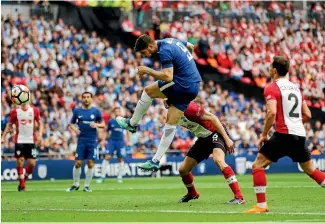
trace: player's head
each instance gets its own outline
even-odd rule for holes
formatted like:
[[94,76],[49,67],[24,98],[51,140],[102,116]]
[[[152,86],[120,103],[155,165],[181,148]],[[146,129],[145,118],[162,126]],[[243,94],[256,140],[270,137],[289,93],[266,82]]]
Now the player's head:
[[122,115],[121,114],[121,109],[119,107],[115,107],[113,111],[114,111],[115,117]]
[[92,101],[92,97],[93,97],[92,93],[85,91],[87,92],[82,93],[82,97],[83,105],[87,107],[91,105]]
[[142,57],[150,57],[157,52],[157,47],[155,42],[149,35],[145,34],[144,34],[140,36],[136,41],[134,49],[135,52],[140,52]]
[[271,78],[275,79],[276,78],[281,77],[285,77],[287,74],[289,69],[290,63],[285,57],[281,56],[276,56],[273,58],[273,62],[270,65],[269,73],[270,73]]

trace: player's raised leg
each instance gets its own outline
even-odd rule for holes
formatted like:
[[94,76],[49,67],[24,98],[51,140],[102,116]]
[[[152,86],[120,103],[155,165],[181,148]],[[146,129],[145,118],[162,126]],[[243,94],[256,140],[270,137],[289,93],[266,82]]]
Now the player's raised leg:
[[253,176],[253,183],[255,194],[256,192],[257,205],[253,206],[254,207],[244,212],[245,213],[249,214],[254,213],[263,213],[268,212],[268,208],[266,200],[266,189],[267,183],[265,171],[265,168],[271,164],[272,162],[262,154],[260,153],[259,152],[253,164],[252,174]]
[[318,183],[321,187],[325,188],[325,173],[324,173],[317,169],[316,168],[311,159],[307,161],[302,163],[299,163],[300,166],[308,176]]
[[[174,106],[170,106],[168,110],[167,121],[165,125],[164,132],[159,144],[158,149],[153,158],[142,164],[138,165],[138,167],[144,170],[148,170],[157,171],[159,168],[159,164],[160,160],[162,157],[166,152],[170,146],[174,138],[176,132],[176,128],[178,123],[180,119],[183,115],[184,114],[182,110],[180,110]],[[187,108],[185,107],[184,111]]]
[[200,195],[199,194],[196,190],[194,183],[194,178],[191,172],[191,171],[197,164],[196,160],[190,157],[186,156],[179,169],[179,173],[185,186],[187,189],[187,194],[182,197],[179,201],[181,203],[187,202],[194,199],[198,199]]
[[145,88],[142,93],[140,100],[138,102],[134,112],[131,118],[126,118],[120,117],[120,116],[116,118],[117,123],[123,128],[126,129],[131,132],[134,133],[136,132],[138,123],[149,108],[152,103],[153,98],[166,98],[166,97],[160,90],[157,82],[154,83],[146,87]]
[[213,151],[213,160],[222,172],[234,196],[234,198],[227,202],[225,203],[228,204],[245,204],[246,202],[243,197],[238,181],[233,170],[225,161],[225,152],[220,148],[215,148]]

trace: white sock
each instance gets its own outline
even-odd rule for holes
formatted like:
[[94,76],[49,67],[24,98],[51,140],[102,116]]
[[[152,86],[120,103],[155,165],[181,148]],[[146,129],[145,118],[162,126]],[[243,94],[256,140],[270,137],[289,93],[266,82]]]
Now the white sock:
[[159,162],[162,157],[166,152],[171,144],[174,138],[176,131],[176,125],[173,125],[165,124],[164,133],[160,141],[157,152],[155,154],[152,160],[154,162]]
[[90,182],[91,182],[93,176],[93,172],[94,168],[88,168],[85,175],[86,175],[84,187],[88,187],[90,186]]
[[149,108],[151,104],[153,99],[147,94],[145,90],[142,93],[140,100],[139,100],[135,109],[135,111],[130,120],[130,123],[132,126],[136,126],[142,117],[147,111]]
[[73,170],[73,176],[74,186],[79,187],[79,184],[81,172],[81,168],[76,168],[74,165]]
[[116,177],[121,178],[122,178],[124,173],[124,161],[123,161],[119,163],[118,166],[118,176]]
[[103,178],[107,177],[106,176],[107,167],[109,163],[109,161],[108,161],[105,159],[104,159],[101,166],[101,177]]

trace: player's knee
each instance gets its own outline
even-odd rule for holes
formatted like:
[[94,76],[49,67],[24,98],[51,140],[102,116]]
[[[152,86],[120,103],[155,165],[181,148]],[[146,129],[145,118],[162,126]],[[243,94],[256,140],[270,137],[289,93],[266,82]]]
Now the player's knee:
[[228,165],[224,162],[226,161],[221,157],[215,157],[214,155],[213,159],[214,163],[221,169],[223,169]]
[[149,97],[153,98],[154,96],[154,92],[153,88],[149,85],[150,86],[146,86],[144,89],[144,90]]
[[190,171],[189,169],[182,165],[179,169],[179,172],[180,176],[184,176],[188,174]]
[[110,161],[111,160],[111,156],[110,155],[106,155],[105,158],[106,161]]
[[24,164],[24,159],[25,158],[21,157],[17,159],[17,165],[19,166],[23,166]]
[[265,168],[265,166],[262,162],[254,161],[252,165],[252,168],[259,168],[257,169]]
[[316,169],[312,161],[310,161],[312,160],[308,161],[304,163],[299,163],[299,164],[302,169],[307,175],[311,175],[314,171]]
[[77,169],[81,167],[82,163],[83,162],[76,161],[75,164],[75,168],[77,168]]

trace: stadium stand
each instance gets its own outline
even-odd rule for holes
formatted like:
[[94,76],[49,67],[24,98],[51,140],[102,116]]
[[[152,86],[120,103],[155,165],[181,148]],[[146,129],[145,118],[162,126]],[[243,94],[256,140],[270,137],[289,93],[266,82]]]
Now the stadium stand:
[[[32,91],[32,104],[39,107],[45,127],[42,144],[38,150],[40,158],[73,159],[73,152],[76,148],[76,136],[66,128],[72,116],[72,109],[80,105],[81,93],[86,90],[95,94],[95,104],[101,108],[106,124],[110,118],[111,110],[119,106],[128,117],[133,111],[144,86],[155,81],[149,77],[141,79],[135,74],[136,67],[140,65],[150,66],[160,70],[160,64],[133,53],[132,48],[126,48],[119,43],[112,45],[109,40],[99,36],[94,32],[88,33],[84,30],[78,30],[73,26],[66,25],[62,19],[48,21],[42,16],[34,15],[30,21],[10,17],[2,18],[1,105],[1,125],[2,131],[7,122],[11,105],[8,95],[13,84],[26,84]],[[153,13],[156,31],[162,36],[171,36],[189,41],[197,45],[196,54],[197,62],[214,67],[216,71],[252,85],[263,87],[269,80],[267,68],[272,56],[280,53],[290,57],[294,68],[291,71],[292,79],[304,89],[304,94],[310,105],[320,109],[325,109],[324,91],[325,87],[325,37],[324,24],[315,19],[309,23],[301,18],[297,24],[291,23],[290,16],[297,16],[290,4],[269,5],[269,11],[282,15],[275,19],[270,15],[266,15],[266,9],[253,3],[242,4],[242,9],[235,2],[227,4],[218,3],[218,8],[211,11],[215,3],[194,3],[188,7],[194,10],[174,23],[161,22],[158,14]],[[223,89],[212,81],[202,83],[198,101],[229,124],[229,131],[236,144],[236,154],[252,154],[257,152],[255,144],[262,127],[264,115],[263,104],[251,98],[246,98],[241,94]],[[161,100],[155,100],[148,113],[140,123],[138,132],[125,142],[129,155],[135,158],[144,158],[156,149],[165,120],[166,113]],[[315,119],[313,123],[306,123],[308,134],[308,148],[315,154],[325,152],[325,125]],[[181,156],[193,142],[193,136],[182,128],[178,128],[176,137],[168,155]],[[14,144],[10,139],[7,145],[2,145],[2,159],[12,159]],[[99,131],[100,146],[104,152],[107,135],[106,131]],[[248,18],[242,17],[238,23],[230,17],[241,15],[243,11],[249,14]],[[176,2],[172,6],[180,10],[185,7],[184,2]],[[323,5],[313,7],[310,13],[317,13],[320,9],[325,10]],[[216,14],[225,17],[220,24],[220,18],[214,18]],[[203,24],[199,18],[205,18]],[[159,7],[166,7],[157,3]],[[259,20],[260,24],[253,21]]]

